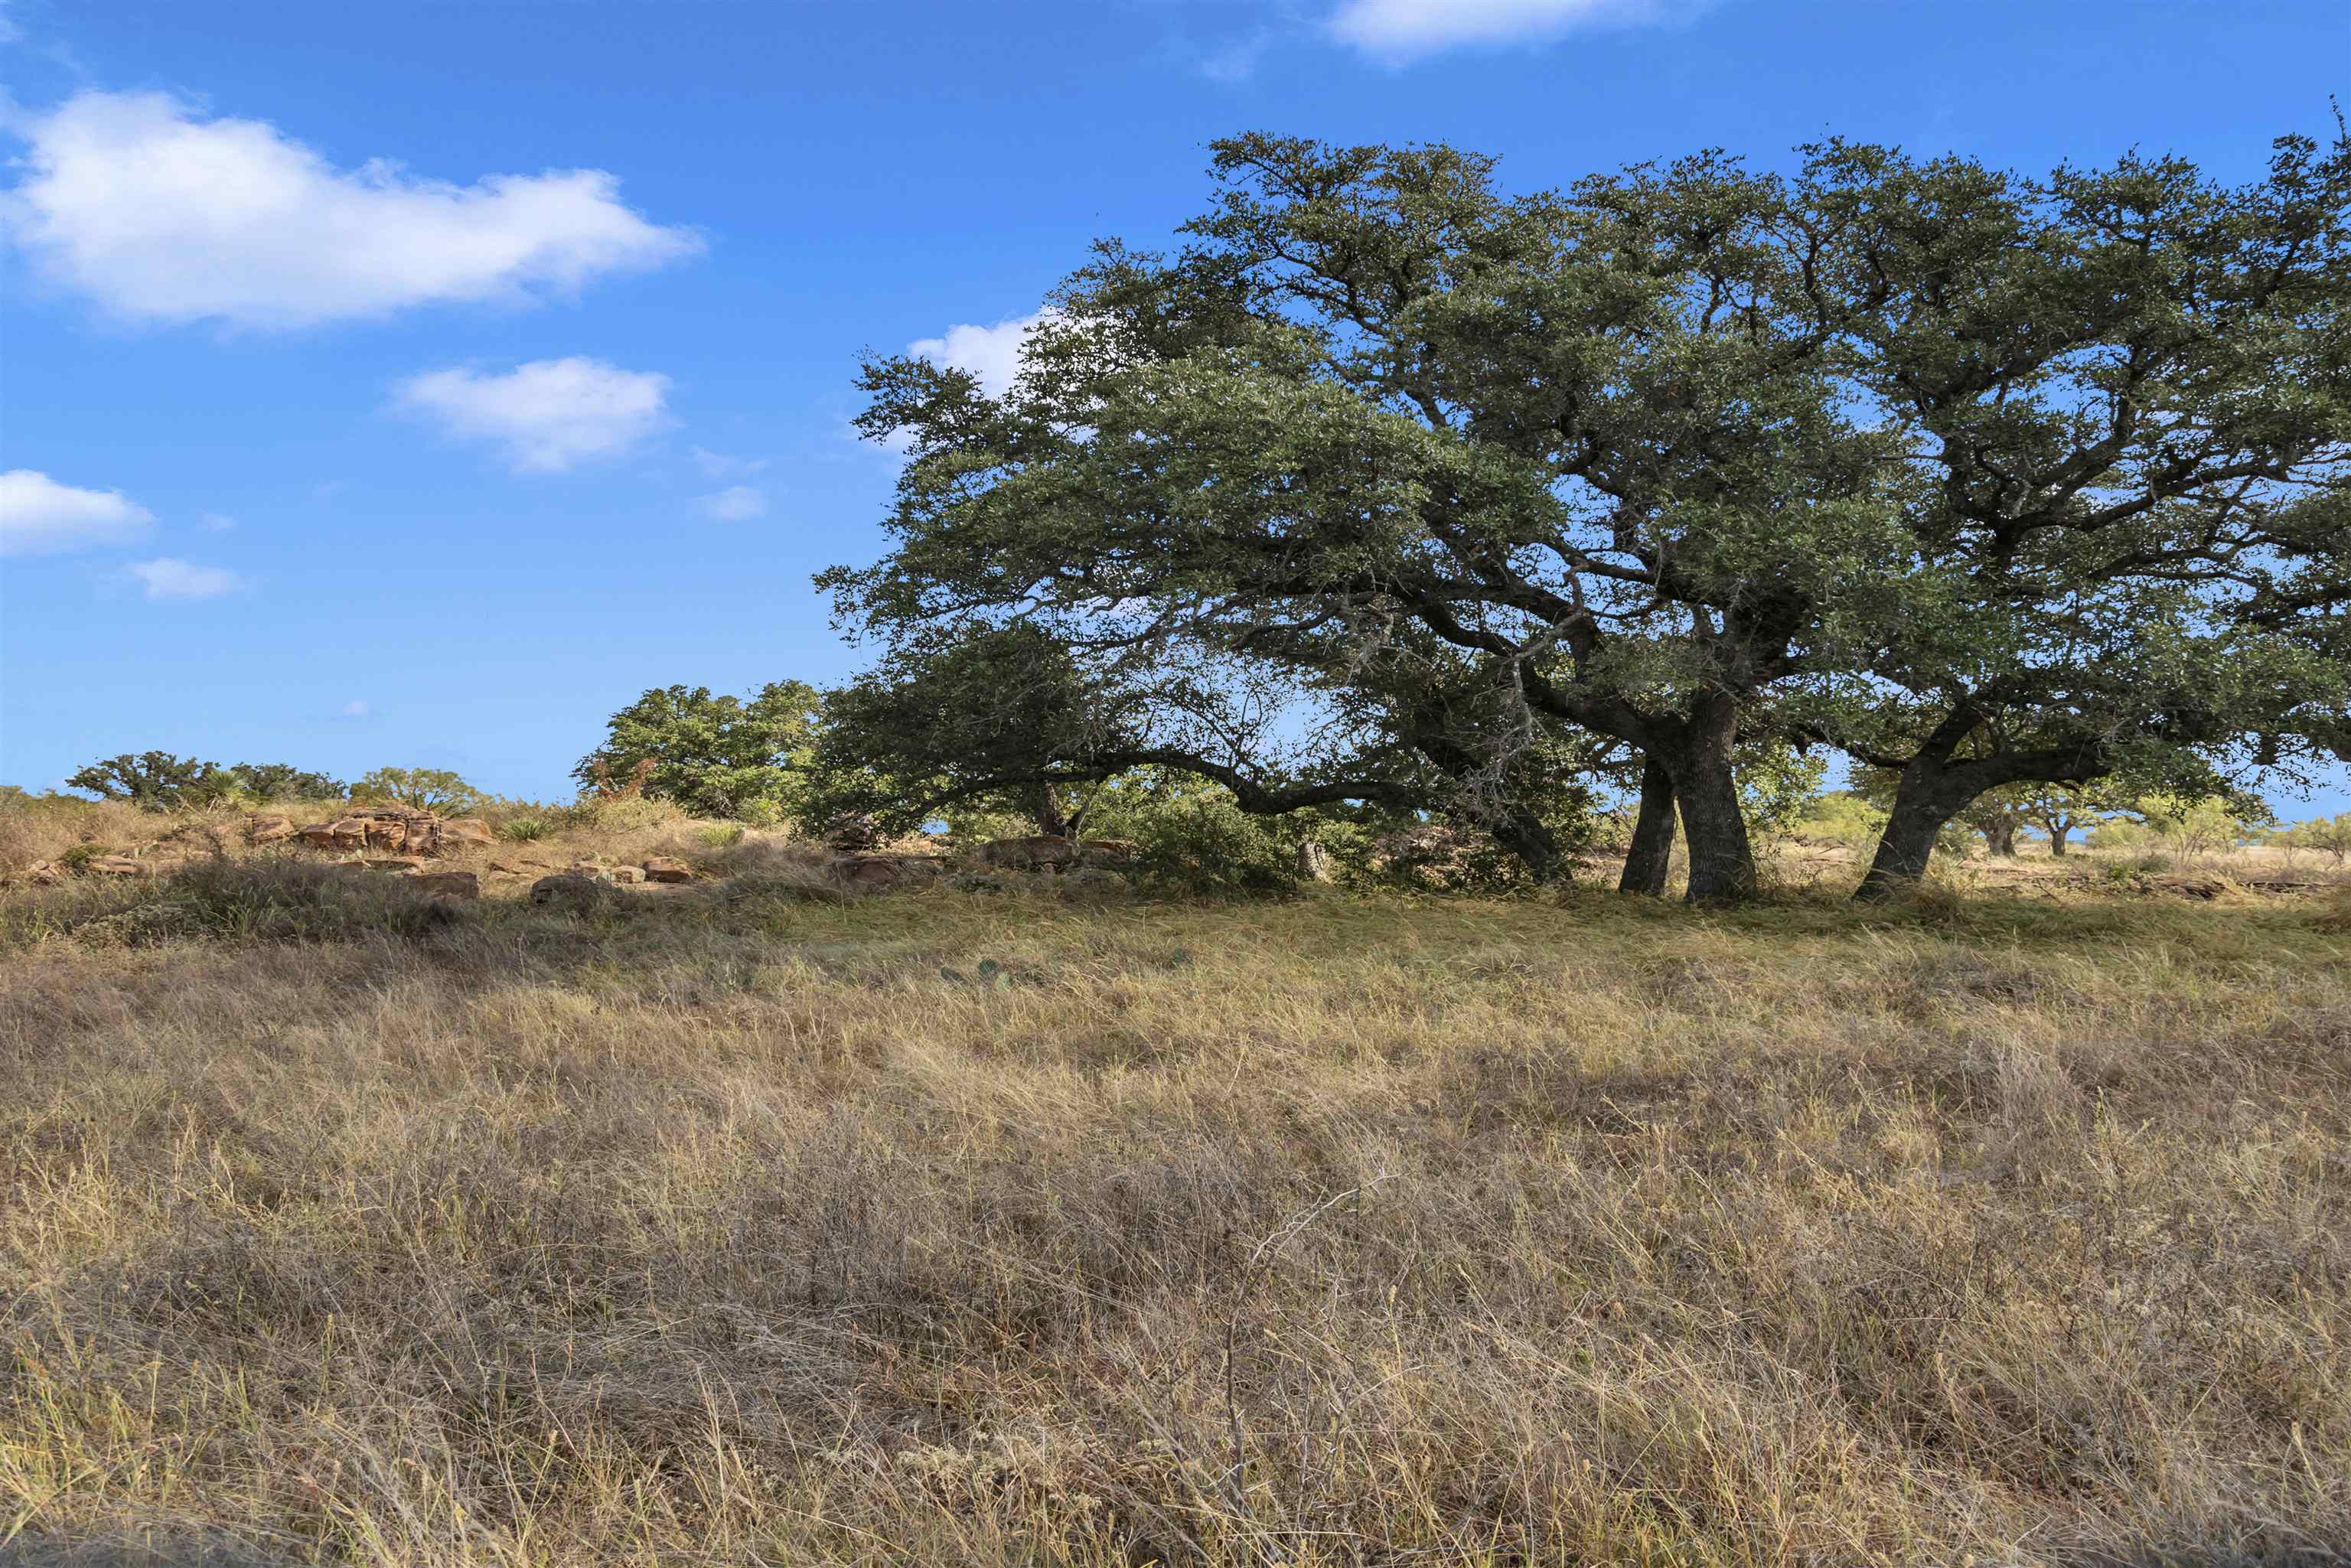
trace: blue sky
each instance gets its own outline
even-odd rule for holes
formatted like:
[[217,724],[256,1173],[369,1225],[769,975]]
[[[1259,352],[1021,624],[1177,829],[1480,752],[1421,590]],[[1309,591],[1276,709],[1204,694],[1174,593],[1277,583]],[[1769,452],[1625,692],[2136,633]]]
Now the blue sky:
[[4,0],[0,222],[0,513],[15,518],[0,578],[0,780],[46,788],[92,758],[153,746],[221,760],[289,760],[350,777],[379,764],[450,766],[499,792],[557,799],[609,713],[651,685],[838,679],[857,666],[808,583],[812,570],[875,555],[893,461],[851,437],[858,354],[914,345],[982,367],[1007,361],[1017,326],[1098,235],[1153,244],[1201,204],[1207,140],[1251,128],[1350,140],[1445,140],[1501,155],[1506,179],[1529,187],[1714,144],[1782,167],[1796,142],[1834,133],[2039,169],[2140,148],[2180,152],[2231,178],[2256,172],[2275,133],[2323,131],[2351,71],[2351,18],[2341,0],[1981,0],[1966,5],[1850,0],[1102,0],[1091,4],[501,0],[384,5]]

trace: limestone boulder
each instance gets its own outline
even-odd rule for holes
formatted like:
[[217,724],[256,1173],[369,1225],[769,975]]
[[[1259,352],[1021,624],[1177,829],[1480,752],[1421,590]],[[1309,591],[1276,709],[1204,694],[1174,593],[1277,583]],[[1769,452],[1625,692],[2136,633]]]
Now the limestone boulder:
[[246,822],[246,835],[247,841],[256,844],[280,842],[294,838],[298,831],[291,820],[282,816],[251,817]]
[[643,862],[643,873],[648,882],[665,883],[691,883],[695,874],[685,862],[669,857],[653,856]]
[[542,878],[532,885],[528,895],[530,903],[538,906],[560,908],[589,908],[610,894],[610,884],[595,875],[568,870]]

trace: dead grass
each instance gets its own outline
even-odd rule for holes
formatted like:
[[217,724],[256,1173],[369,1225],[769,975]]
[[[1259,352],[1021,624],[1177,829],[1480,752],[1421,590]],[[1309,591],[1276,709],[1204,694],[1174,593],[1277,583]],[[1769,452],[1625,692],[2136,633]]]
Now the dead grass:
[[[1876,913],[1796,893],[1731,915],[1590,894],[1499,903],[1347,897],[1220,906],[922,893],[832,905],[779,895],[612,901],[572,914],[502,901],[392,933],[337,904],[349,876],[279,899],[265,869],[214,873],[204,908],[309,908],[277,925],[217,921],[141,943],[89,941],[68,928],[172,889],[0,894],[0,1540],[203,1539],[306,1561],[368,1563],[1761,1564],[2331,1562],[2351,1522],[2351,938],[2317,902],[1938,895]],[[790,883],[807,854],[753,842],[688,856]]]

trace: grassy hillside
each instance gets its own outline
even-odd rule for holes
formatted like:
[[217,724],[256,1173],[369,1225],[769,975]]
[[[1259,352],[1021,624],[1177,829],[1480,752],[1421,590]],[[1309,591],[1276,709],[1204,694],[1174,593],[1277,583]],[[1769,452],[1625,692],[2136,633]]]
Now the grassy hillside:
[[614,844],[700,852],[726,882],[560,911],[500,896],[430,914],[393,883],[281,861],[191,869],[171,894],[199,914],[161,934],[92,918],[155,900],[145,885],[0,893],[0,1539],[233,1541],[291,1560],[375,1563],[2051,1563],[2325,1558],[2351,1531],[2351,935],[2325,899],[1948,892],[1868,914],[1802,891],[1730,915],[1577,892],[1509,902],[1345,894],[1229,905],[951,889],[816,903],[757,852],[670,826]]

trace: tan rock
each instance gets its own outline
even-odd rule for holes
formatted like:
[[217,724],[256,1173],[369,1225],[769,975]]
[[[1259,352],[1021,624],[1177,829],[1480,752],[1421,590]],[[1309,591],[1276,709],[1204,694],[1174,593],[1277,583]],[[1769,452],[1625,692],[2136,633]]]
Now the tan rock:
[[494,842],[494,836],[487,824],[469,819],[459,819],[438,822],[434,835],[436,846],[444,854],[464,847],[486,847]]
[[642,883],[645,879],[645,873],[641,868],[631,866],[620,866],[605,873],[612,883],[623,884]]
[[675,883],[692,882],[694,874],[692,869],[683,862],[669,857],[653,856],[643,862],[643,873],[648,882]]
[[249,818],[246,826],[246,835],[248,841],[256,844],[277,842],[295,837],[297,830],[289,819],[280,816]]
[[363,858],[355,863],[366,869],[403,873],[422,873],[424,869],[425,862],[418,857],[392,857],[371,856]]
[[117,876],[137,876],[152,874],[153,868],[149,864],[126,856],[108,855],[94,858],[86,862],[85,869],[89,873]]
[[982,862],[991,866],[1019,870],[1055,869],[1076,863],[1082,851],[1080,841],[1055,836],[1040,835],[992,841],[981,848]]
[[438,871],[423,873],[412,878],[415,886],[431,897],[477,900],[481,894],[476,874],[469,871]]
[[531,886],[528,897],[534,905],[585,905],[607,895],[608,884],[596,876],[576,872],[561,872],[540,879]]

